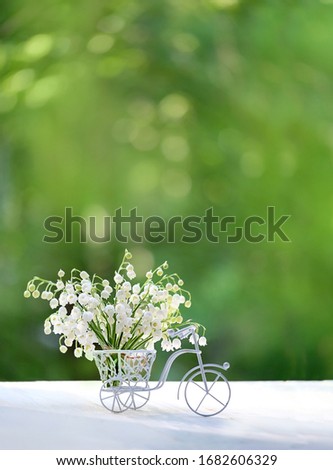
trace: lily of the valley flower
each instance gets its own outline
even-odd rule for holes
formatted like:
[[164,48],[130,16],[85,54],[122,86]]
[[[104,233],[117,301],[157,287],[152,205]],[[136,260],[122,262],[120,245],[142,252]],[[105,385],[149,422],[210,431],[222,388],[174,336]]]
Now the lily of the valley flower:
[[44,331],[47,335],[53,333],[60,335],[59,348],[62,353],[66,353],[69,348],[74,347],[74,355],[78,358],[84,354],[87,359],[92,360],[95,349],[140,349],[151,348],[159,341],[163,350],[170,351],[180,349],[182,345],[180,338],[170,339],[168,330],[192,324],[197,328],[196,339],[201,347],[206,344],[206,337],[198,332],[205,332],[204,327],[189,320],[184,320],[180,310],[182,306],[191,307],[190,293],[183,288],[184,282],[177,274],[167,274],[168,265],[166,261],[154,270],[149,270],[143,283],[131,284],[136,275],[133,265],[128,262],[133,256],[126,250],[123,260],[113,278],[114,288],[110,285],[110,281],[95,275],[91,276],[85,271],[73,269],[69,279],[65,280],[64,270],[58,270],[58,279],[54,282],[35,277],[29,282],[24,293],[25,297],[41,298],[48,301],[52,312],[44,321]]

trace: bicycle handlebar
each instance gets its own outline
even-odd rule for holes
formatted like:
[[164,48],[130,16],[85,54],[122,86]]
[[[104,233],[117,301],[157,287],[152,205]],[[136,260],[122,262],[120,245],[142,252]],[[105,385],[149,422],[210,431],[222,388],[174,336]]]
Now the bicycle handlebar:
[[184,339],[194,332],[196,328],[192,325],[188,326],[179,330],[174,330],[170,329],[168,330],[168,334],[171,338],[178,337],[181,339]]

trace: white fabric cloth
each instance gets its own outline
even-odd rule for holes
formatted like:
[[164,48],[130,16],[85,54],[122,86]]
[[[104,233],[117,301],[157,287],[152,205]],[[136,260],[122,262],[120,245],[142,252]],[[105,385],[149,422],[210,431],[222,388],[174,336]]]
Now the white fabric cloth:
[[333,449],[333,381],[305,382],[301,381],[279,382],[231,382],[232,395],[228,407],[218,416],[206,418],[195,415],[187,406],[184,399],[177,400],[178,382],[167,382],[162,389],[152,392],[149,402],[140,410],[131,410],[118,414],[111,413],[102,406],[99,400],[100,383],[96,381],[46,382],[0,382],[0,449],[136,449],[140,450],[185,449],[231,449]]

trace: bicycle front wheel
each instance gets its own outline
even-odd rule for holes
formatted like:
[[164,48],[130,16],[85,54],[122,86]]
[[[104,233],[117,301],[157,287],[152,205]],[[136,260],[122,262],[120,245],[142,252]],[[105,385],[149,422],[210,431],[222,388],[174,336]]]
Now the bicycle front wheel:
[[222,412],[228,404],[230,400],[231,392],[229,383],[225,376],[218,370],[204,365],[204,378],[200,370],[195,371],[189,378],[185,387],[185,400],[190,409],[195,413],[202,416],[213,416]]

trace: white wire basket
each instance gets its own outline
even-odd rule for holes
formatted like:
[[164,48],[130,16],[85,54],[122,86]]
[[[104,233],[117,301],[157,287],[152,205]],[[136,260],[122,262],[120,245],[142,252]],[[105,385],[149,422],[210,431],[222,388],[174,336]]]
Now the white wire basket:
[[147,384],[150,378],[151,371],[156,355],[156,350],[99,350],[94,352],[94,357],[96,365],[99,371],[101,381],[104,383],[108,381],[110,386],[118,386],[124,383],[141,383],[143,382]]

